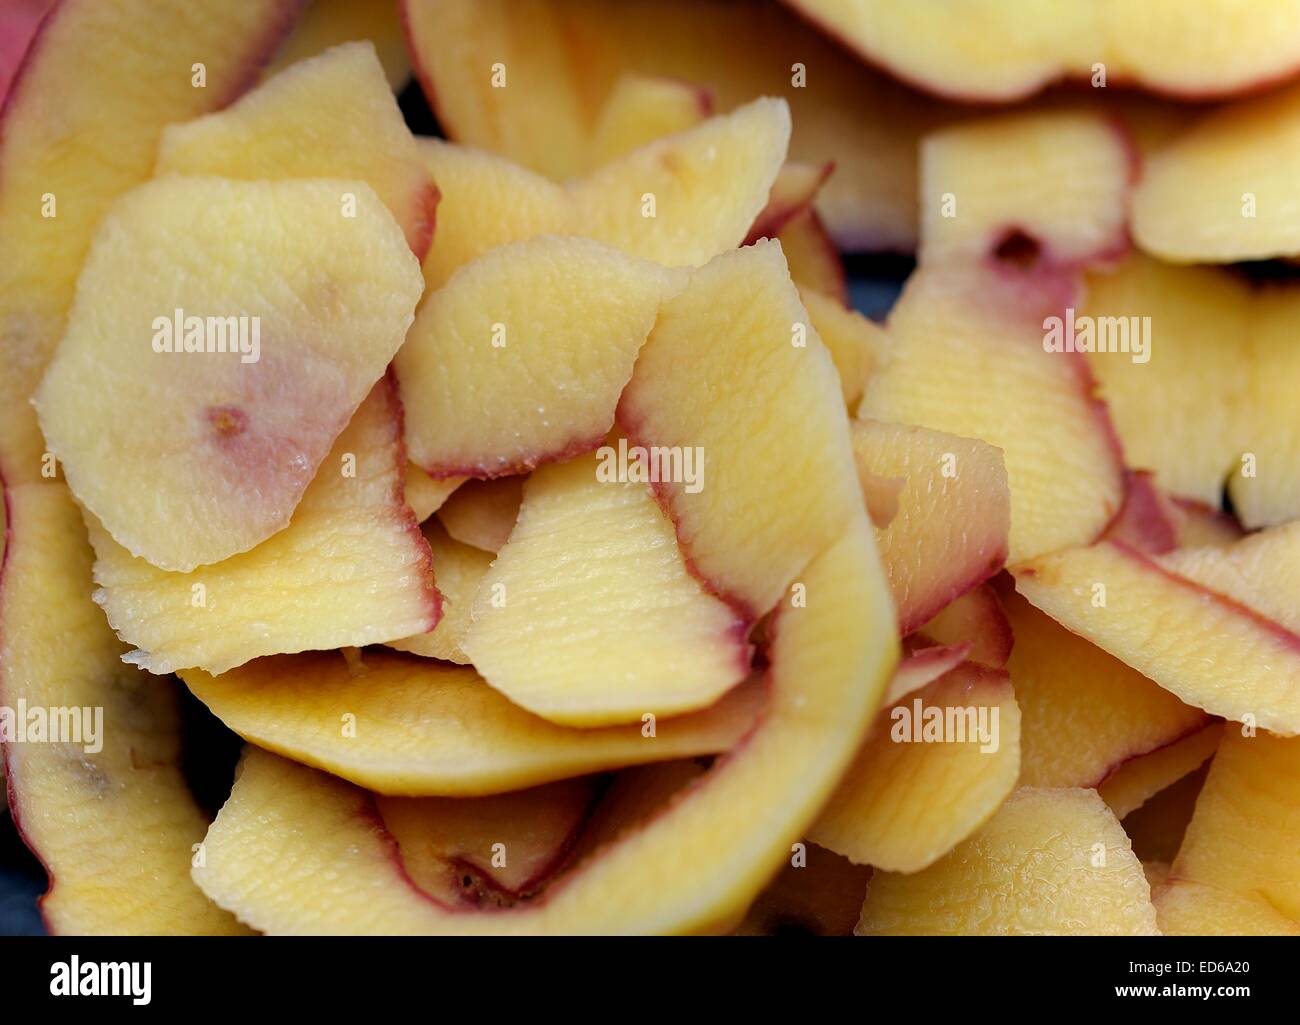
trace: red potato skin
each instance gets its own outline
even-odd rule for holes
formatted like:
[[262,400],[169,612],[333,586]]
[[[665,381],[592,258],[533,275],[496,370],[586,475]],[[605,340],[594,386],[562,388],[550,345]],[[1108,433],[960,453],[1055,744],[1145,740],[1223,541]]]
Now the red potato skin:
[[1075,258],[1065,259],[1053,253],[1050,241],[1042,239],[1029,228],[1011,223],[992,233],[994,241],[989,248],[990,255],[1006,271],[1013,266],[1009,260],[999,259],[999,251],[1021,238],[1028,240],[1038,247],[1038,254],[1029,270],[1017,270],[1023,274],[1040,274],[1046,276],[1066,274],[1086,268],[1111,266],[1121,261],[1132,248],[1131,238],[1126,228],[1112,239],[1091,252]]
[[702,119],[711,118],[716,112],[716,100],[714,91],[711,87],[675,77],[671,80],[692,89],[696,100],[697,109]]
[[412,241],[412,251],[422,263],[430,248],[436,229],[436,213],[442,197],[441,191],[432,179],[423,190],[416,204],[417,214],[414,237]]
[[1155,485],[1153,476],[1149,471],[1130,471],[1125,473],[1125,495],[1123,504],[1102,535],[1103,539],[1123,541],[1142,551],[1155,555],[1170,551],[1178,546],[1178,534],[1177,511]]
[[404,428],[404,410],[394,371],[389,367],[382,381],[386,401],[396,421],[398,439],[396,457],[397,472],[392,497],[406,530],[416,542],[421,554],[421,571],[429,581],[429,600],[428,623],[423,632],[429,632],[436,628],[443,615],[443,598],[436,585],[435,568],[431,548],[421,529],[420,524],[405,497],[405,470],[408,461]]
[[53,6],[55,0],[11,0],[0,13],[0,103],[1,105],[32,41],[39,30],[41,24]]
[[62,12],[63,4],[58,0],[52,0],[52,5],[32,28],[32,33],[26,41],[24,49],[18,52],[16,61],[6,85],[6,91],[0,91],[0,150],[3,150],[3,126],[22,84],[25,80],[27,69],[33,64],[42,45],[45,34],[57,15]]

